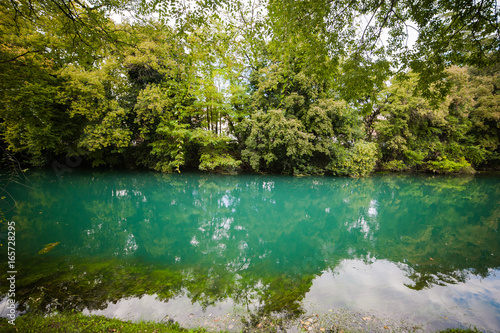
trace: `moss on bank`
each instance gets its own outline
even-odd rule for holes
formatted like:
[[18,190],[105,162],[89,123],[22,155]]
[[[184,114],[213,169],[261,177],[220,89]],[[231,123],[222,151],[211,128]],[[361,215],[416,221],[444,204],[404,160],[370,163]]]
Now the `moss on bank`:
[[87,332],[92,333],[99,332],[134,333],[145,332],[184,333],[207,332],[203,329],[189,330],[182,328],[176,323],[171,323],[139,322],[135,323],[108,318],[101,316],[88,316],[78,313],[72,313],[70,314],[59,314],[46,317],[38,315],[27,315],[16,318],[15,325],[10,324],[5,318],[0,318],[0,332],[37,332],[63,332],[68,333],[75,332]]

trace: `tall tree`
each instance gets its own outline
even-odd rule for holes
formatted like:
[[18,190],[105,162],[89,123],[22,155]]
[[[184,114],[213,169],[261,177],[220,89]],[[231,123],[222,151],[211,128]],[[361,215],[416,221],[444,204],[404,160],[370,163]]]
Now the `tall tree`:
[[417,170],[428,170],[438,172],[467,172],[472,170],[471,166],[476,168],[498,160],[499,135],[498,100],[498,69],[492,68],[488,71],[479,71],[465,68],[453,67],[447,70],[447,83],[452,88],[446,99],[437,104],[424,98],[421,94],[415,95],[413,89],[418,77],[411,72],[409,80],[395,79],[383,93],[387,97],[379,107],[381,112],[375,123],[375,136],[381,147],[383,168],[394,170],[412,169]]
[[[393,69],[405,69],[410,68],[421,75],[418,82],[421,89],[430,95],[435,91],[427,89],[430,82],[438,82],[445,76],[444,71],[450,64],[461,65],[484,66],[495,64],[500,60],[500,30],[499,13],[496,0],[475,1],[471,0],[457,1],[434,0],[412,1],[401,0],[385,1],[374,0],[366,1],[314,1],[302,0],[296,1],[270,0],[268,8],[275,39],[281,52],[286,57],[291,49],[302,49],[305,53],[305,58],[314,70],[325,71],[325,64],[333,64],[334,74],[336,66],[345,64],[361,77],[368,80],[377,72],[365,71],[365,62],[369,63],[391,60]],[[408,45],[411,31],[418,35],[414,45]],[[449,87],[443,85],[439,87],[444,91]]]

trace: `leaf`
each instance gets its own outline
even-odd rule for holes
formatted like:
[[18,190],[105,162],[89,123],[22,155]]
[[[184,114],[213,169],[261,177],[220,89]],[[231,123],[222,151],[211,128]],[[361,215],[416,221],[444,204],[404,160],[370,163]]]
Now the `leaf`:
[[54,243],[50,243],[46,245],[43,249],[38,252],[38,254],[43,254],[47,253],[53,249],[55,247],[60,244],[60,242],[56,242]]

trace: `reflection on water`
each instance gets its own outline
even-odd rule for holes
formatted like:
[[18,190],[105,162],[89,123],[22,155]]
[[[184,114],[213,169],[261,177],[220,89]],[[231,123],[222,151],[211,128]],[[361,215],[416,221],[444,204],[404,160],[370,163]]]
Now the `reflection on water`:
[[[499,302],[500,286],[499,270],[492,271],[489,278],[483,279],[473,276],[464,284],[443,286],[417,291],[403,287],[409,280],[398,266],[386,260],[376,261],[370,264],[357,260],[347,260],[338,265],[335,272],[327,271],[314,279],[310,289],[306,294],[302,305],[305,311],[305,318],[320,313],[328,313],[335,309],[349,309],[366,314],[375,315],[381,318],[391,318],[391,322],[403,321],[411,323],[419,323],[420,327],[426,331],[430,330],[445,329],[451,326],[469,325],[495,329],[500,321],[500,306]],[[158,300],[157,295],[148,295],[123,299],[115,303],[109,303],[106,308],[101,310],[85,311],[87,313],[138,321],[143,320],[162,321],[167,316],[185,326],[197,326],[201,325],[228,330],[241,328],[237,315],[245,315],[247,308],[242,308],[230,299],[225,300],[204,308],[198,303],[193,304],[190,298],[182,294],[165,302]],[[254,310],[258,307],[257,303],[247,307]]]
[[439,286],[417,291],[404,286],[410,282],[402,269],[395,264],[385,260],[378,260],[370,263],[354,260],[346,260],[337,267],[334,272],[326,272],[314,280],[311,289],[306,295],[309,309],[313,312],[321,312],[328,308],[348,308],[367,313],[374,313],[379,315],[421,324],[428,330],[445,329],[450,326],[457,326],[461,323],[466,323],[473,326],[497,329],[500,322],[500,279],[496,276],[500,271],[492,271],[489,278],[483,279],[476,276],[471,276],[466,283],[443,286]]
[[[16,210],[9,212],[7,218],[16,221],[19,274],[17,282],[19,309],[104,311],[109,316],[127,313],[127,307],[136,306],[135,317],[158,320],[167,316],[183,321],[204,311],[221,312],[248,311],[257,315],[276,315],[282,318],[297,318],[308,313],[324,313],[340,307],[406,319],[431,329],[473,324],[479,328],[500,330],[500,282],[496,276],[500,266],[498,224],[500,220],[500,191],[498,177],[468,177],[380,176],[363,179],[239,175],[235,177],[197,174],[165,175],[153,173],[74,173],[59,181],[51,172],[37,172],[30,175],[33,188],[10,188],[11,194],[19,200]],[[61,243],[44,256],[37,254],[47,243]]]

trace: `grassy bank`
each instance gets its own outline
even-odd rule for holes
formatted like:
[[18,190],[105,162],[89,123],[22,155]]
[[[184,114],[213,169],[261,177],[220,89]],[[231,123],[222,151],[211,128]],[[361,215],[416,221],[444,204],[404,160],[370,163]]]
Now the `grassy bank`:
[[66,332],[64,333],[81,332],[95,333],[98,332],[137,333],[141,332],[170,333],[186,333],[205,332],[205,330],[189,330],[181,328],[178,324],[171,324],[148,322],[141,322],[135,323],[112,319],[101,316],[86,316],[82,314],[59,314],[53,316],[47,317],[32,315],[21,316],[15,319],[15,325],[10,324],[5,318],[0,318],[0,332],[37,332]]
[[[185,329],[181,327],[176,323],[168,324],[164,323],[144,322],[133,323],[116,319],[112,319],[101,316],[88,316],[77,313],[59,314],[47,317],[36,315],[27,315],[16,318],[15,325],[9,324],[6,318],[0,318],[0,332],[21,332],[25,333],[34,332],[63,332],[67,333],[78,332],[90,333],[105,332],[130,333],[148,332],[153,333],[195,333],[208,332],[204,329]],[[452,333],[473,333],[480,331],[469,329],[449,329],[441,332]],[[321,332],[355,332],[348,329],[343,329],[336,327],[336,330],[321,330]],[[256,332],[272,332],[268,326],[267,328],[255,329]],[[394,330],[383,330],[386,332]],[[313,328],[312,332],[316,331]]]

